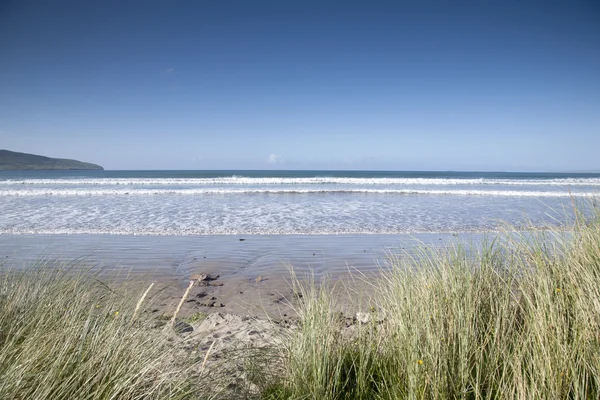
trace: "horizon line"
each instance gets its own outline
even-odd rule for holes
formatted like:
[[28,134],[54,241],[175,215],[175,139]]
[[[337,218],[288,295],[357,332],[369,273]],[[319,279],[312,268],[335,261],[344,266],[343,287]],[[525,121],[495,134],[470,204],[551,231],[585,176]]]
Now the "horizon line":
[[550,170],[545,171],[539,170],[521,170],[517,171],[497,170],[408,170],[404,169],[400,170],[382,169],[110,169],[104,168],[104,171],[186,171],[209,172],[233,172],[237,171],[258,172],[390,172],[409,173],[414,172],[437,173],[525,173],[558,174],[576,173],[577,174],[600,174],[600,170],[566,170],[562,171]]

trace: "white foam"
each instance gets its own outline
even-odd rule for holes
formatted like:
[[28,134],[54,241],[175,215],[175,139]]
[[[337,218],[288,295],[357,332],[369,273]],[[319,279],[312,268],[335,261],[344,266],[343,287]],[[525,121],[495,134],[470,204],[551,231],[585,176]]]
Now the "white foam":
[[530,185],[567,186],[600,186],[600,178],[566,178],[544,179],[503,179],[483,178],[473,179],[467,178],[463,179],[459,178],[357,178],[335,177],[291,178],[270,178],[264,177],[258,178],[233,176],[235,177],[209,178],[103,178],[81,179],[36,179],[14,180],[0,180],[0,185],[53,185],[68,186],[72,185],[105,186],[118,186],[122,185],[135,186],[193,186],[216,185],[346,185],[438,185],[442,186],[455,185],[490,185],[525,186]]
[[570,205],[572,197],[600,198],[600,179],[507,180],[481,179],[375,178],[264,178],[230,177],[226,178],[134,178],[33,179],[18,181],[0,181],[0,233],[155,235],[315,234],[389,234],[413,232],[465,231],[494,229],[500,219],[514,225],[520,223],[524,215],[532,216],[536,223],[542,224],[553,220],[547,216],[550,209],[562,210]]
[[[450,230],[446,231],[442,230],[431,231],[414,229],[391,229],[369,230],[341,229],[337,231],[325,230],[300,230],[292,231],[284,229],[260,230],[256,229],[252,230],[244,229],[210,231],[198,229],[155,230],[119,229],[95,229],[91,228],[73,229],[66,228],[54,229],[20,229],[16,228],[10,229],[6,229],[0,228],[0,234],[15,235],[110,235],[137,236],[182,236],[205,235],[221,235],[225,236],[234,235],[330,235],[381,235],[404,234],[435,233],[452,233],[456,230]],[[482,232],[482,229],[473,229],[471,230],[462,230],[459,232]],[[484,232],[492,232],[499,229],[486,228]]]
[[76,196],[142,196],[171,195],[186,196],[209,195],[252,194],[277,194],[281,195],[306,194],[362,194],[413,195],[479,196],[512,197],[596,197],[600,196],[600,192],[540,191],[498,190],[466,190],[462,189],[450,190],[426,189],[389,189],[345,188],[341,189],[331,188],[322,189],[302,188],[287,189],[283,188],[275,188],[271,189],[263,188],[252,189],[248,188],[232,189],[225,189],[219,188],[209,189],[205,188],[197,189],[95,189],[86,188],[66,189],[47,189],[0,190],[0,197],[43,196],[59,196],[63,197]]

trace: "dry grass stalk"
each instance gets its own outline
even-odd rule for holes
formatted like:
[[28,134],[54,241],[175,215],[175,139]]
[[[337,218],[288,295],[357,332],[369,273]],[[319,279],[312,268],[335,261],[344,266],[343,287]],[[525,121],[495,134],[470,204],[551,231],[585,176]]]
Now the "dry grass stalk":
[[136,307],[135,309],[131,320],[134,321],[140,308],[144,301],[147,295],[151,289],[154,285],[154,283],[151,283],[150,285],[143,294],[136,305]]
[[175,323],[176,319],[177,316],[183,304],[187,298],[191,289],[195,283],[195,281],[194,280],[190,280],[189,284],[175,311],[173,316],[170,321],[169,326],[172,329]]

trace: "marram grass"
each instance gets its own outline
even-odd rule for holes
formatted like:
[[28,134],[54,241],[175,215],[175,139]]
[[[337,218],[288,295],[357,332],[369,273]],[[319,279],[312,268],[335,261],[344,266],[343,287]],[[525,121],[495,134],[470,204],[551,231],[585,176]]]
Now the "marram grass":
[[456,246],[443,253],[425,250],[415,256],[391,258],[391,266],[373,283],[369,322],[348,328],[339,319],[330,287],[295,281],[303,300],[297,310],[301,318],[300,328],[287,337],[280,350],[286,372],[265,391],[265,398],[327,399],[600,399],[600,224],[597,220],[585,222],[580,217],[571,229],[522,234],[509,233],[494,241],[466,248]]
[[178,399],[199,397],[201,381],[190,379],[193,375],[192,365],[179,362],[175,359],[175,342],[172,336],[158,329],[144,311],[148,287],[130,288],[122,286],[114,290],[96,280],[94,274],[77,272],[72,268],[61,269],[51,262],[26,270],[5,270],[0,277],[0,399]]

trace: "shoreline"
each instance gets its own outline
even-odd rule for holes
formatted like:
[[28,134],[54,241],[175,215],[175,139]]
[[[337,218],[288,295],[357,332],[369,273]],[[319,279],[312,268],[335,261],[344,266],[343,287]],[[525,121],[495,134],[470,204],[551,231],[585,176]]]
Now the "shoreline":
[[476,233],[464,232],[460,234],[442,233],[384,235],[262,235],[167,236],[97,235],[0,235],[0,265],[10,268],[26,267],[48,260],[57,265],[68,264],[76,270],[92,268],[108,281],[134,280],[142,284],[154,282],[163,289],[157,305],[158,313],[167,313],[176,307],[192,275],[208,274],[217,279],[202,287],[194,286],[182,307],[181,316],[186,317],[195,313],[210,313],[219,312],[247,316],[273,317],[292,314],[289,305],[296,299],[289,283],[291,267],[299,278],[313,277],[317,280],[343,281],[351,275],[373,278],[388,267],[390,255],[410,258],[419,248],[445,249],[454,244],[479,244],[486,238],[494,237],[498,232]]
[[255,316],[291,314],[286,304],[294,300],[294,294],[289,285],[289,265],[300,278],[312,275],[317,279],[327,278],[337,281],[347,276],[349,271],[376,277],[380,268],[385,268],[389,254],[411,253],[421,246],[444,248],[457,241],[481,241],[485,235],[466,233],[456,236],[452,233],[415,235],[270,235],[160,236],[66,235],[0,235],[0,262],[7,267],[19,268],[47,260],[57,263],[69,263],[74,269],[93,267],[108,280],[125,278],[145,282],[155,282],[164,288],[158,307],[161,313],[174,308],[184,292],[190,277],[195,274],[209,274],[219,279],[204,287],[194,286],[181,312],[184,317],[197,312],[207,313],[218,312]]

